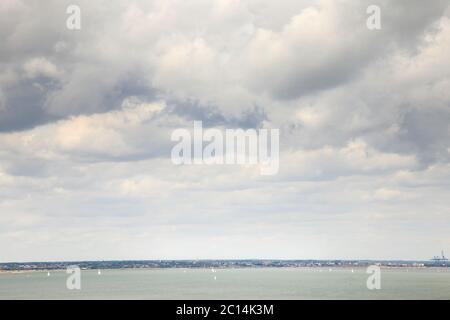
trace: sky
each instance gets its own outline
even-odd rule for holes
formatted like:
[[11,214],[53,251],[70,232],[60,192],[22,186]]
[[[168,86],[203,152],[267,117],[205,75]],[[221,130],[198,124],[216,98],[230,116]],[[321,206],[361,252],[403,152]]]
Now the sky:
[[[427,259],[450,247],[450,2],[439,0],[337,0],[216,0],[118,1],[100,0],[1,0],[0,13],[0,262],[81,260],[247,258],[292,259]],[[192,128],[194,121],[202,121],[205,128],[280,129],[280,161],[278,175],[262,176],[257,166],[227,165],[174,165],[171,160],[171,133],[178,128]],[[66,27],[68,5],[77,5],[81,10],[81,30],[71,30]],[[381,29],[369,30],[367,7],[375,4],[381,9]]]

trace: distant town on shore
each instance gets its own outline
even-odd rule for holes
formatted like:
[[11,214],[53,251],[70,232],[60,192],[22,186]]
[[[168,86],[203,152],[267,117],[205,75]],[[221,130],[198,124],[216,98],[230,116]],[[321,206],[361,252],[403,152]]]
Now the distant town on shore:
[[124,261],[82,261],[60,262],[20,262],[0,263],[0,271],[28,271],[51,270],[63,270],[71,266],[75,265],[84,270],[111,269],[168,268],[257,268],[315,267],[344,267],[349,267],[353,268],[360,267],[366,267],[370,265],[378,265],[384,267],[405,267],[412,268],[443,267],[450,268],[449,260],[414,261],[376,260],[256,260],[251,259],[249,260],[146,260]]

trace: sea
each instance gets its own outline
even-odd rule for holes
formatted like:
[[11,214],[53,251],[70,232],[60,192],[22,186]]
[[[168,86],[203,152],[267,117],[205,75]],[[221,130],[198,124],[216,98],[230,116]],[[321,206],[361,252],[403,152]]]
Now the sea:
[[379,299],[450,299],[450,268],[415,268],[381,269],[380,288],[368,290],[367,281],[371,274],[367,274],[365,268],[303,268],[257,268],[235,269],[134,269],[112,270],[90,270],[80,271],[80,290],[67,288],[67,280],[70,275],[64,271],[38,272],[0,273],[0,300],[25,299],[37,300],[70,299],[180,299],[262,299],[362,299],[366,300]]

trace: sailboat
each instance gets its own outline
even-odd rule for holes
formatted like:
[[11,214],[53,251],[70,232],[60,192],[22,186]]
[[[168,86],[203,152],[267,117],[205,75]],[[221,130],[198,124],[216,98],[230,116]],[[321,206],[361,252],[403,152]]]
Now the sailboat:
[[50,273],[49,271],[47,274],[47,275],[49,278],[51,274]]
[[100,275],[101,275],[101,270],[98,270],[97,274]]

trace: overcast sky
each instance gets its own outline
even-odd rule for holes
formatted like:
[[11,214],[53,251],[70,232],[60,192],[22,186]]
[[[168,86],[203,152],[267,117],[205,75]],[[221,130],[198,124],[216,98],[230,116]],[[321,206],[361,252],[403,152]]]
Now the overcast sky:
[[[427,259],[444,249],[450,252],[450,9],[449,0],[338,0],[259,0],[125,1],[1,0],[0,5],[0,261],[220,258],[325,258]],[[194,120],[202,120],[205,127],[232,128],[280,128],[280,174],[262,177],[256,166],[174,166],[170,158],[172,130],[182,127],[191,128]],[[73,3],[81,8],[81,30],[66,29],[66,8]],[[381,30],[368,30],[366,8],[373,3],[381,7]]]

